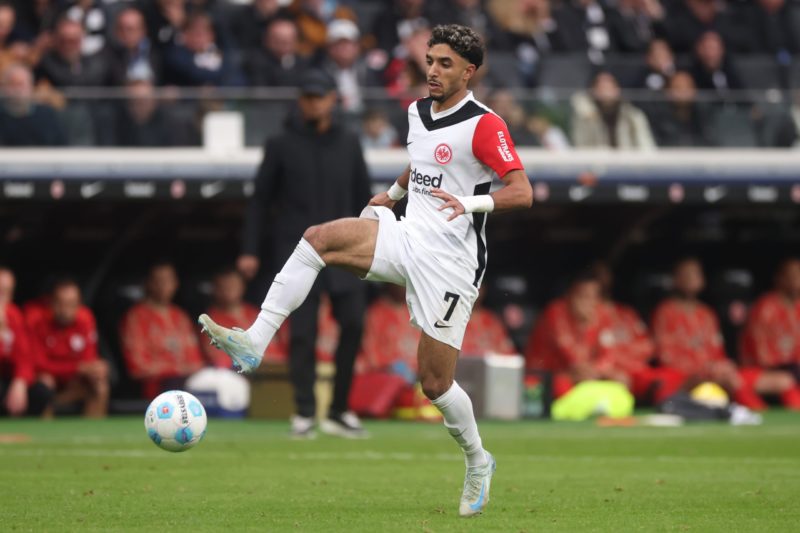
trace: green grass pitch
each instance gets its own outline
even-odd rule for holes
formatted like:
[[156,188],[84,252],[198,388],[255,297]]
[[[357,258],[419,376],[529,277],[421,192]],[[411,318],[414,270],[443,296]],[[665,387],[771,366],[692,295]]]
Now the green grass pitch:
[[159,450],[148,440],[140,418],[117,418],[109,420],[0,421],[0,434],[29,435],[30,441],[0,444],[0,531],[136,530],[143,531],[362,531],[366,532],[519,531],[798,531],[800,527],[800,415],[780,412],[768,414],[764,426],[750,427],[704,424],[673,428],[599,428],[591,424],[562,424],[547,422],[481,423],[484,443],[497,457],[498,466],[487,513],[467,521],[456,516],[464,469],[459,450],[441,425],[381,422],[367,424],[374,437],[364,441],[346,441],[320,436],[316,441],[296,442],[286,438],[287,423],[210,420],[207,438],[194,449],[177,455]]

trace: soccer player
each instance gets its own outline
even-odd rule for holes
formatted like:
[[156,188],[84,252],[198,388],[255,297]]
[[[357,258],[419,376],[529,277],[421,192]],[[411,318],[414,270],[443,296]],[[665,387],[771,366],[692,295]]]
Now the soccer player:
[[[471,28],[447,24],[433,29],[426,58],[429,96],[412,103],[408,109],[409,131],[407,145],[411,162],[388,191],[374,196],[359,218],[344,218],[308,228],[291,257],[274,279],[255,323],[245,332],[220,327],[203,314],[198,319],[204,330],[246,373],[259,365],[268,343],[286,317],[303,302],[321,269],[332,264],[347,269],[366,279],[405,285],[412,322],[423,331],[418,349],[419,376],[424,393],[442,413],[446,427],[464,451],[467,467],[459,511],[462,516],[472,516],[483,511],[488,501],[495,460],[482,446],[470,399],[454,380],[455,367],[464,332],[486,268],[485,226],[487,213],[531,207],[532,189],[503,120],[474,99],[467,86],[484,60],[484,43]],[[406,217],[399,222],[390,208],[408,193]],[[506,186],[490,194],[491,181],[496,174]]]
[[66,278],[56,281],[53,286],[49,313],[31,327],[31,338],[37,359],[38,380],[55,393],[54,402],[56,407],[81,402],[83,406],[83,414],[88,417],[103,418],[107,413],[110,388],[108,363],[98,354],[96,321],[91,313],[81,312],[82,302],[80,288],[74,280]]
[[717,316],[711,308],[698,299],[705,286],[705,280],[701,263],[696,258],[684,258],[676,263],[673,272],[673,295],[660,303],[653,313],[653,335],[656,343],[658,359],[661,365],[683,374],[684,386],[690,387],[704,381],[713,381],[732,393],[734,401],[751,409],[762,410],[767,406],[756,392],[755,384],[742,378],[736,366],[726,354]]
[[757,391],[763,393],[779,394],[784,406],[793,410],[800,410],[800,321],[800,259],[794,258],[782,261],[775,276],[775,288],[759,298],[750,311],[747,323],[740,339],[740,351],[743,367],[740,372],[745,380],[752,382]]

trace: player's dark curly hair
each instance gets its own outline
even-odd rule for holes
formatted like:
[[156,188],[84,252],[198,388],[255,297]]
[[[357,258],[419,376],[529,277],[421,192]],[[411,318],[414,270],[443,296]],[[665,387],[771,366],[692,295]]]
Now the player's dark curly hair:
[[432,35],[427,44],[431,47],[437,44],[445,44],[449,46],[459,55],[478,68],[482,65],[485,50],[485,46],[483,40],[477,32],[470,28],[462,25],[454,24],[440,25],[433,28]]

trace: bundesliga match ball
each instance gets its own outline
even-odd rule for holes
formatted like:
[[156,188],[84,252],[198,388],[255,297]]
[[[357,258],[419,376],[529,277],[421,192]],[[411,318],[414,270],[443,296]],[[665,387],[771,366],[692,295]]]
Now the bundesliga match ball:
[[162,393],[152,401],[146,411],[144,423],[149,437],[157,445],[163,449],[174,452],[181,452],[192,448],[205,436],[207,421],[205,409],[196,397],[184,391],[174,390]]

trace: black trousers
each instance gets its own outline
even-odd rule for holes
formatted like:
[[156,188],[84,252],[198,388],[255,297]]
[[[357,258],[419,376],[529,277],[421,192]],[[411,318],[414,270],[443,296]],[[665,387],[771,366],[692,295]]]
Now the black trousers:
[[[33,385],[29,386],[27,391],[28,401],[28,407],[25,414],[27,416],[40,416],[45,409],[51,402],[55,393],[43,384],[36,381]],[[3,379],[0,382],[0,416],[4,416],[8,414],[5,408],[5,396],[12,381]]]
[[[305,302],[291,314],[289,361],[290,376],[294,389],[297,414],[306,417],[314,417],[316,410],[316,400],[314,392],[314,386],[316,379],[316,343],[318,327],[318,311],[323,285],[319,277]],[[362,283],[352,288],[329,293],[332,305],[333,315],[340,328],[340,338],[335,354],[335,372],[333,398],[330,408],[330,415],[339,414],[347,410],[355,360],[362,338],[364,313],[366,309],[366,288]]]

